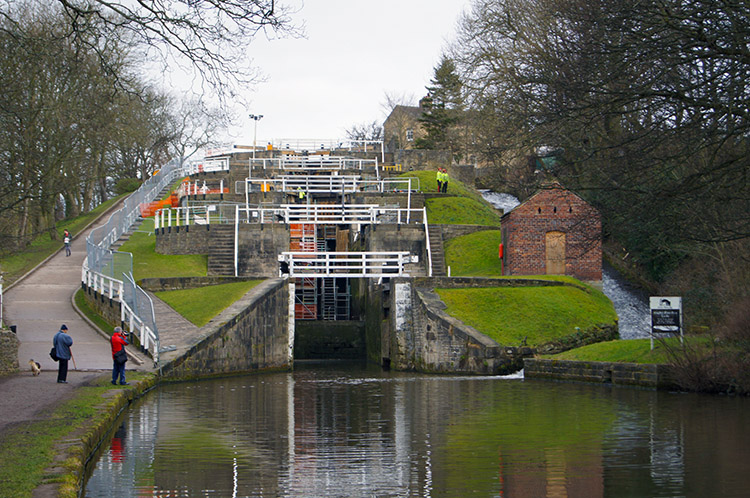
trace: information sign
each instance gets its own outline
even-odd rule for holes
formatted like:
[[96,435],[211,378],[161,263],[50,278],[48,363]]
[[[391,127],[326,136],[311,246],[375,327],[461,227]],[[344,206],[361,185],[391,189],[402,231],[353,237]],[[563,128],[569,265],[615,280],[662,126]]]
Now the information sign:
[[651,323],[651,349],[653,349],[653,336],[659,334],[679,334],[682,340],[682,297],[652,297],[650,299]]

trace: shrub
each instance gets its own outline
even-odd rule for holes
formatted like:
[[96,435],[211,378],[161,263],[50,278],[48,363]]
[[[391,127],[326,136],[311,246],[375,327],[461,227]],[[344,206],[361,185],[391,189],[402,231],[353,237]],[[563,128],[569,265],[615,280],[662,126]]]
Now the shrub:
[[116,195],[120,195],[126,193],[132,192],[136,190],[140,187],[141,183],[140,179],[134,178],[120,178],[116,183],[114,189]]

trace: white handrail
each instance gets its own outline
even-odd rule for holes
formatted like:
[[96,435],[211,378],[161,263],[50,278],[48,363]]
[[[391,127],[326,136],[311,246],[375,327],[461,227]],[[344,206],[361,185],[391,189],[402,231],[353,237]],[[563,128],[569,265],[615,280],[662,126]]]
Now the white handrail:
[[392,252],[283,252],[277,257],[283,268],[280,271],[280,276],[287,276],[291,278],[318,278],[330,276],[342,276],[354,278],[361,278],[409,276],[404,270],[407,263],[418,263],[419,257],[408,252]]
[[[371,204],[283,204],[260,207],[243,207],[238,204],[212,204],[195,206],[162,208],[155,213],[155,230],[166,229],[173,226],[188,226],[197,224],[232,223],[237,219],[245,223],[287,224],[292,223],[327,224],[423,224],[424,209],[387,207]],[[232,209],[232,213],[228,213],[223,207]]]
[[428,260],[428,276],[432,278],[432,258],[430,242],[429,233],[429,229],[426,210],[426,206],[423,209],[423,220],[425,231],[425,235],[426,245]]
[[[411,193],[420,191],[419,179],[415,177],[378,179],[379,180],[365,179],[352,175],[284,175],[272,178],[247,177],[244,183],[244,192],[248,201],[247,195],[251,191],[268,191],[272,189],[277,192],[294,193],[300,189],[307,193],[351,193],[359,191],[368,192],[406,192],[409,196],[409,203]],[[239,188],[244,182],[236,181],[235,192],[239,194]],[[257,190],[253,189],[252,186],[257,186]]]

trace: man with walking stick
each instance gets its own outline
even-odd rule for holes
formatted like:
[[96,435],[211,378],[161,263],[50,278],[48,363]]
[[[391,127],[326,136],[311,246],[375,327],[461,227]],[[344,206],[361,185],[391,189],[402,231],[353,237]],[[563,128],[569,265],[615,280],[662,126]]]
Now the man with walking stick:
[[[67,383],[68,362],[72,357],[72,352],[70,348],[73,344],[73,340],[67,332],[68,328],[65,324],[63,324],[53,338],[53,344],[58,361],[59,361],[57,383]],[[74,369],[75,367],[75,359],[74,362]]]

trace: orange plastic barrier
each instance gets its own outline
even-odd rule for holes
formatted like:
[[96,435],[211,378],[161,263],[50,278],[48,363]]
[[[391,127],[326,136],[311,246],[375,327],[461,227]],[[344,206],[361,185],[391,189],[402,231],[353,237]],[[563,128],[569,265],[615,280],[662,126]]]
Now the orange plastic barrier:
[[179,199],[177,194],[173,192],[167,199],[157,201],[153,201],[149,203],[143,203],[140,205],[141,217],[151,217],[155,215],[156,211],[163,208],[168,207],[179,207]]

